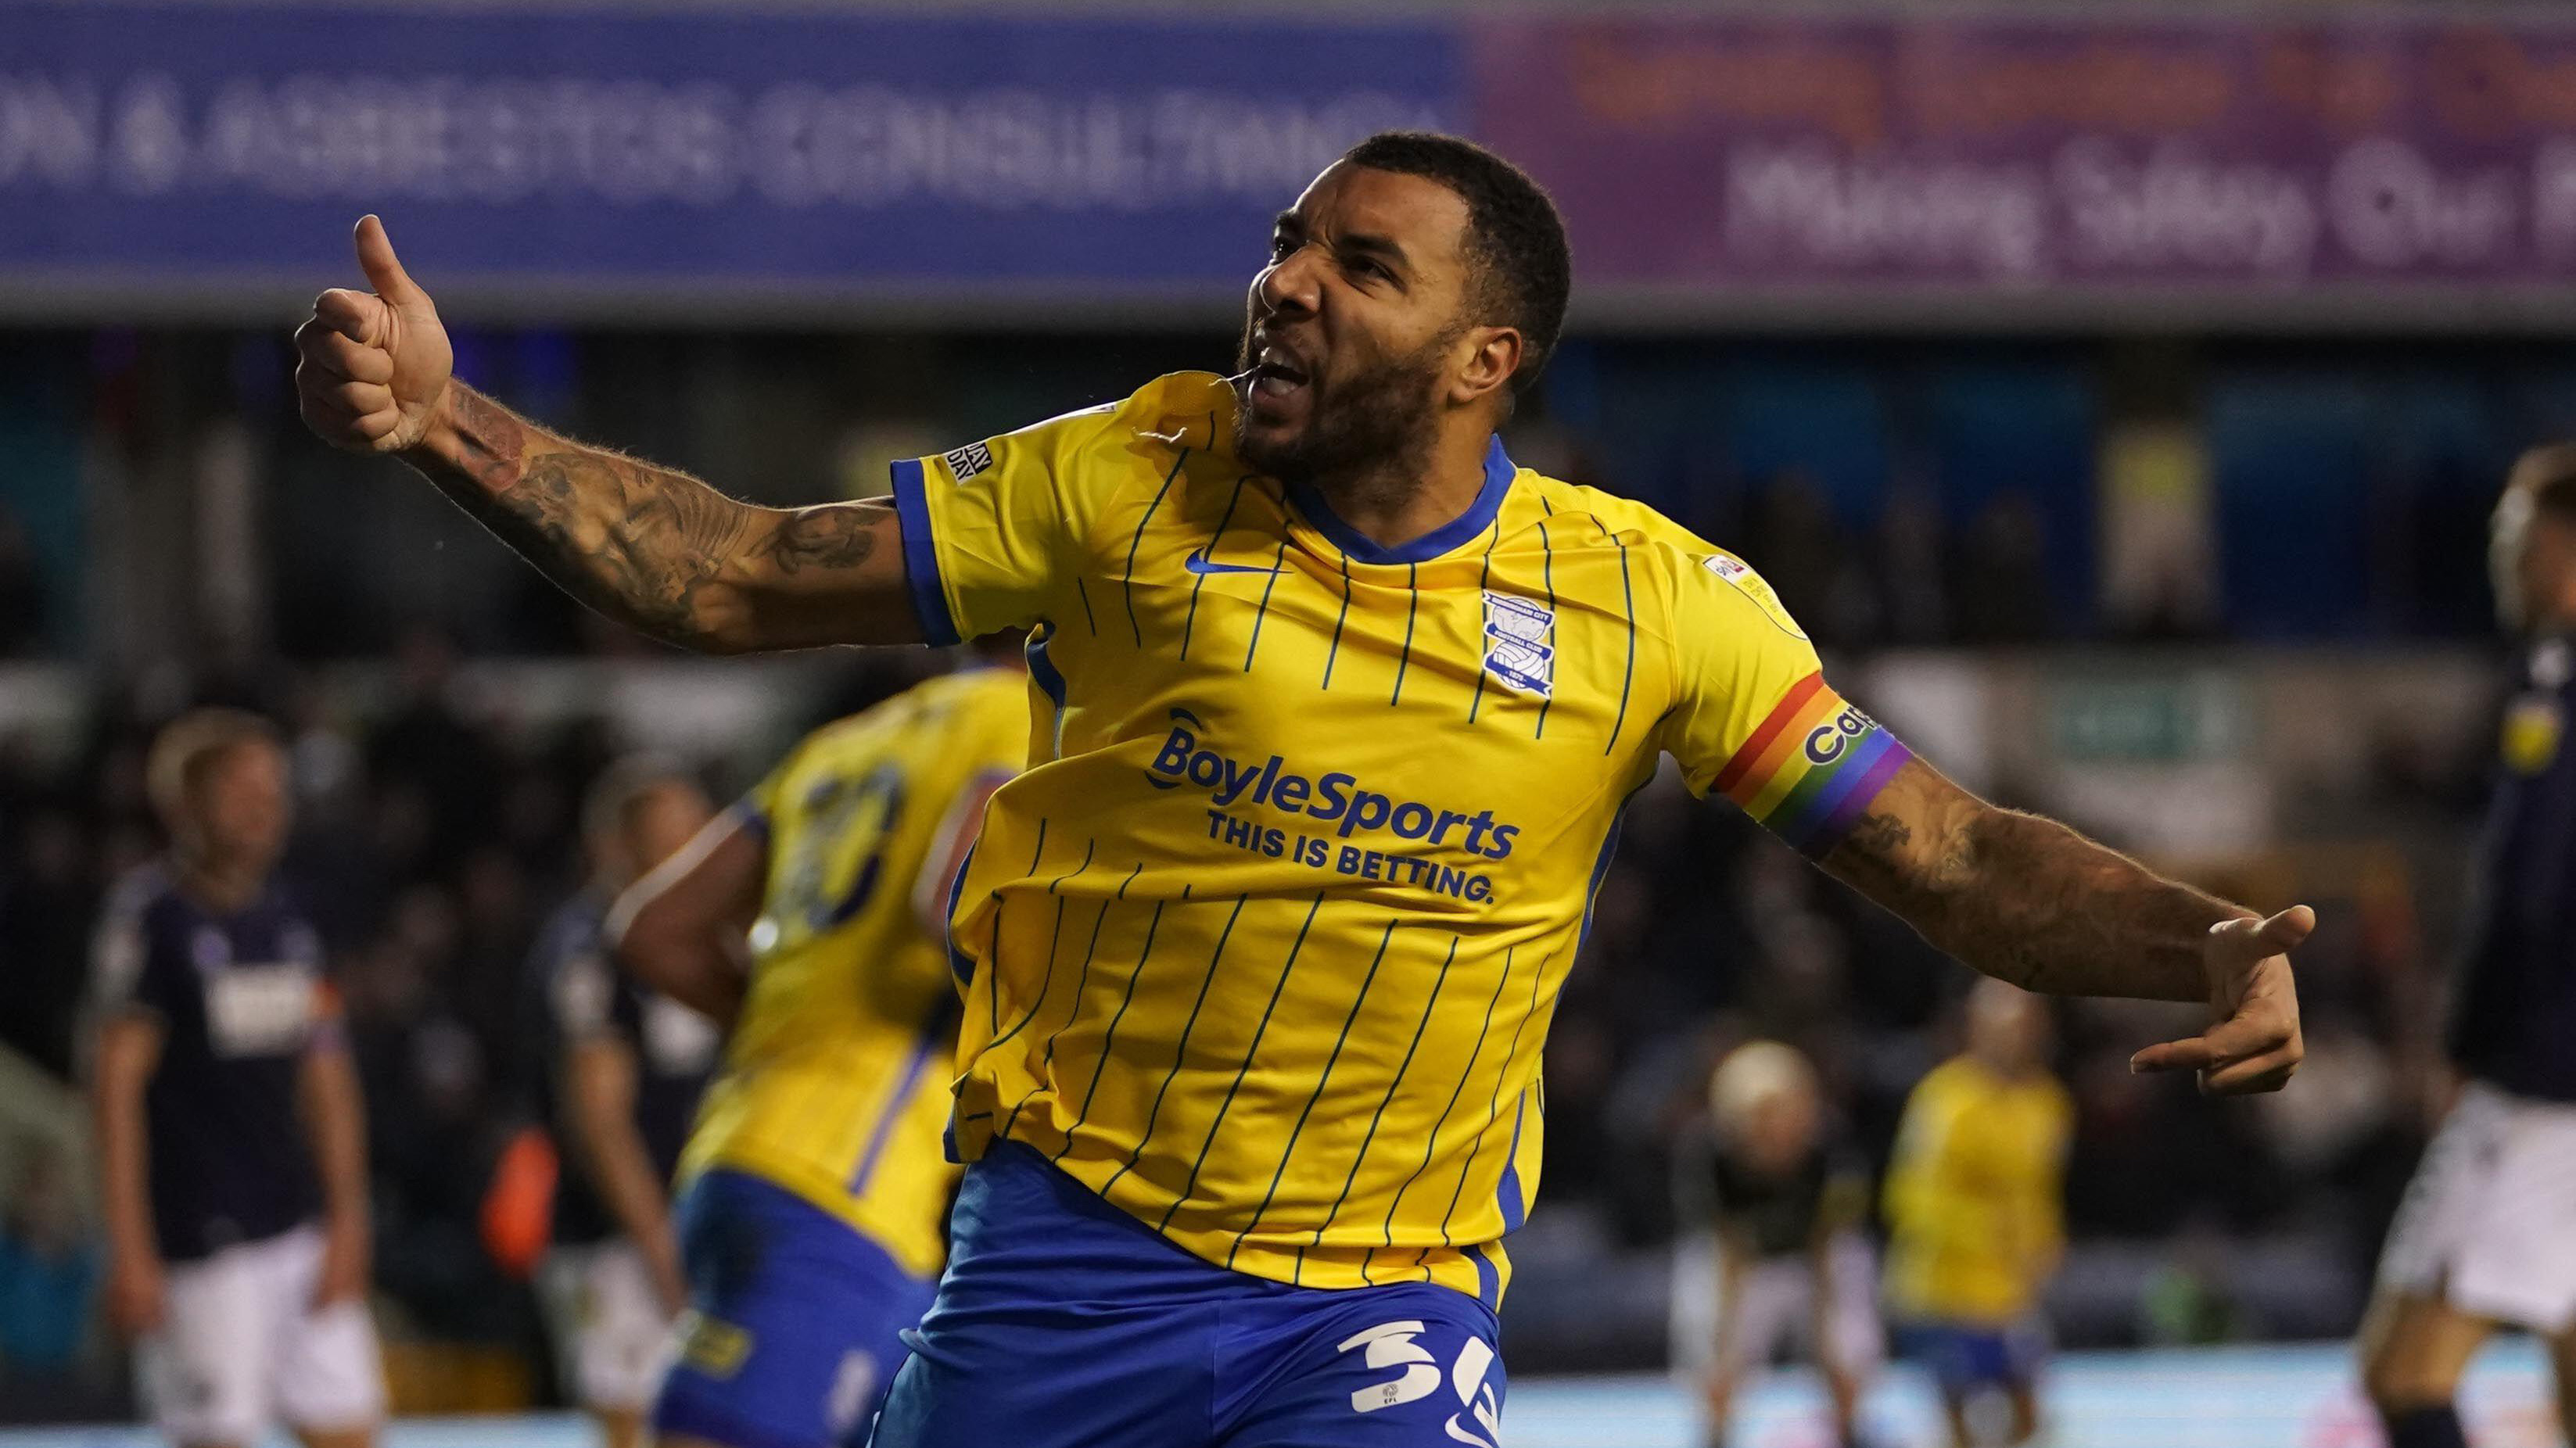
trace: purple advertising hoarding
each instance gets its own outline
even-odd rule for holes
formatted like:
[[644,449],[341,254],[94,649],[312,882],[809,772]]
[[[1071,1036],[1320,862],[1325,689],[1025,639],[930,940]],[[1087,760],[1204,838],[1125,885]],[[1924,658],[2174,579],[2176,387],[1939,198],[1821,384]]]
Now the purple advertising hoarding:
[[1473,27],[1469,50],[1479,136],[1534,170],[1566,207],[1585,286],[1636,299],[1837,293],[1858,297],[2190,296],[2238,305],[2333,296],[2354,307],[2479,298],[2490,313],[2526,302],[2556,312],[2576,289],[2576,27],[2335,20],[2271,24],[2104,20],[1631,17],[1491,21]]
[[444,278],[443,296],[469,309],[615,317],[786,316],[877,306],[942,317],[1129,317],[1149,303],[1229,316],[1264,253],[1274,212],[1348,145],[1378,128],[1463,126],[1456,27],[1437,23],[1134,15],[912,14],[879,7],[540,5],[517,11],[446,5],[107,4],[97,0],[0,0],[0,315],[89,316],[171,306],[214,315],[299,306],[319,282],[346,278],[353,219],[378,210],[414,264]]

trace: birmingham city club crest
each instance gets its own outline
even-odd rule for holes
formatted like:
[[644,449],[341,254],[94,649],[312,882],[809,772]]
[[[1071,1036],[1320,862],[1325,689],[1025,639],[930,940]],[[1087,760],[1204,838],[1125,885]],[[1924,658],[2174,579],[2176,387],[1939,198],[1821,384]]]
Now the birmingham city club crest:
[[1484,670],[1498,681],[1521,693],[1552,697],[1554,644],[1552,608],[1528,599],[1485,590]]

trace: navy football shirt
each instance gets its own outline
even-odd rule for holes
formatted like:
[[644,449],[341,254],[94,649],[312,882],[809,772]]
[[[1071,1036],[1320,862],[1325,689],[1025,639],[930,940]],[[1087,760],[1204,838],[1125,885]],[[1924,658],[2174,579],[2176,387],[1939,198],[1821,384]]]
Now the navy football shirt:
[[101,1006],[108,1012],[143,1012],[157,1018],[165,1031],[160,1057],[144,1098],[150,1199],[160,1251],[174,1262],[204,1257],[231,1245],[277,1235],[318,1216],[321,1195],[297,1098],[301,1063],[321,1029],[336,1029],[318,936],[285,890],[272,881],[245,908],[229,914],[208,909],[182,893],[167,870],[155,865],[130,876],[112,892],[101,925],[94,968]]
[[2448,1044],[2453,1060],[2466,1073],[2518,1095],[2576,1103],[2576,753],[2566,736],[2571,707],[2576,707],[2576,641],[2552,637],[2532,645],[2524,660],[2519,689],[2507,708],[2501,739],[2501,767],[2481,849],[2470,923],[2453,998]]
[[1814,1144],[1782,1172],[1762,1171],[1706,1128],[1689,1134],[1676,1156],[1676,1205],[1683,1224],[1709,1226],[1744,1239],[1759,1259],[1806,1253],[1821,1229],[1838,1227],[1860,1214],[1867,1199],[1867,1169],[1856,1157],[1827,1141]]

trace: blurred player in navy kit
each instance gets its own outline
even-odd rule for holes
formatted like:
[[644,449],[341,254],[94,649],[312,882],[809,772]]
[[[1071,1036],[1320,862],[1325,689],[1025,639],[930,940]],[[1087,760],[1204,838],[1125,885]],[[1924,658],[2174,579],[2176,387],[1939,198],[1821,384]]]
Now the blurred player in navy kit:
[[2565,738],[2570,707],[2576,705],[2576,443],[2533,449],[2516,462],[2494,514],[2491,564],[2501,620],[2525,645],[2502,733],[2502,761],[2479,862],[2470,925],[2454,985],[2446,1052],[2461,1081],[2457,1101],[2428,1149],[2392,1227],[2360,1343],[2364,1382],[2396,1448],[2459,1448],[2466,1440],[2453,1403],[2458,1380],[2474,1352],[2501,1326],[2541,1334],[2553,1354],[2562,1429],[2576,1441],[2576,753]]
[[1883,1333],[1875,1306],[1875,1270],[1865,1230],[1871,1196],[1866,1167],[1828,1128],[1826,1103],[1813,1065],[1794,1046],[1758,1039],[1734,1048],[1709,1079],[1709,1132],[1678,1155],[1677,1198],[1685,1228],[1697,1227],[1676,1264],[1675,1361],[1700,1369],[1710,1448],[1724,1448],[1734,1396],[1748,1374],[1769,1366],[1786,1348],[1803,1345],[1820,1369],[1832,1408],[1836,1444],[1858,1445],[1857,1406],[1884,1353]]
[[112,1322],[137,1341],[141,1396],[162,1431],[182,1448],[254,1448],[281,1418],[309,1448],[366,1448],[383,1414],[382,1364],[365,1302],[370,1264],[363,1111],[316,933],[271,873],[288,835],[286,756],[265,720],[226,709],[185,714],[161,732],[147,760],[149,794],[171,837],[167,860],[130,875],[111,896],[98,937],[94,981],[100,1015],[91,1082],[111,1262],[107,1306]]
[[582,816],[590,879],[548,922],[537,942],[531,973],[543,999],[548,1049],[549,1120],[563,1146],[550,1250],[539,1279],[567,1389],[600,1426],[606,1448],[636,1448],[662,1372],[675,1320],[687,1299],[669,1208],[669,1187],[719,1042],[716,1026],[695,1011],[636,984],[614,966],[602,941],[602,919],[619,892],[686,844],[714,812],[696,781],[668,762],[634,756],[611,766],[591,789]]

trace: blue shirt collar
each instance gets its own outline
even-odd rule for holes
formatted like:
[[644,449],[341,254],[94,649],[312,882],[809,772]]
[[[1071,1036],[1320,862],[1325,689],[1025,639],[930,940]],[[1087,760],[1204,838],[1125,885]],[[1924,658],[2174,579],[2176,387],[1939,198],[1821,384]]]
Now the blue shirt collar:
[[1306,482],[1287,486],[1288,495],[1305,519],[1353,561],[1368,564],[1413,564],[1439,557],[1469,541],[1493,523],[1517,471],[1497,435],[1489,441],[1484,467],[1485,477],[1480,491],[1465,512],[1447,524],[1405,544],[1392,548],[1381,546],[1338,517],[1320,492]]

